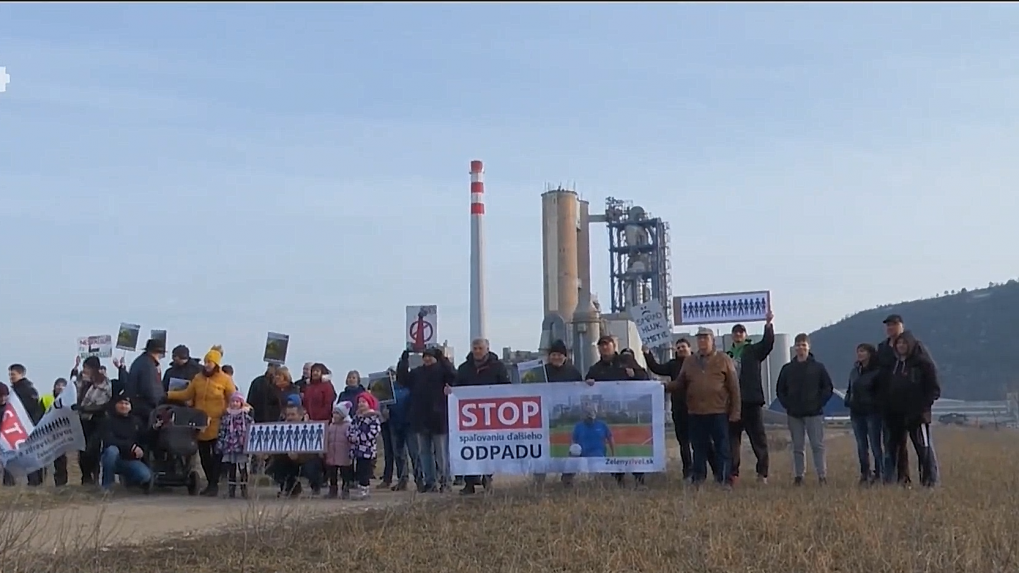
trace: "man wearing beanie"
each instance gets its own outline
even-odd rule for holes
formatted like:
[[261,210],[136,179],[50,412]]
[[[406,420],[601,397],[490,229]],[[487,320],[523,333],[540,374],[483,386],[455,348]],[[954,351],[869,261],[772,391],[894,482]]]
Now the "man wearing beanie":
[[573,364],[568,362],[568,349],[565,343],[561,340],[555,340],[551,345],[548,351],[548,359],[545,365],[546,377],[549,382],[570,382],[583,381],[583,376]]
[[184,345],[178,345],[173,350],[171,356],[171,366],[165,370],[162,382],[164,392],[168,392],[170,380],[175,379],[190,381],[194,379],[202,370],[201,364],[197,359],[190,357],[190,352],[188,347]]

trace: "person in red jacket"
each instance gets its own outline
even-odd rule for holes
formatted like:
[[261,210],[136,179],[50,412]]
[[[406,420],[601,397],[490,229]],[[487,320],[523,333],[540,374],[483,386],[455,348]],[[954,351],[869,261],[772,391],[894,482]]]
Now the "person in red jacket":
[[333,406],[338,395],[331,381],[331,373],[325,365],[320,363],[315,363],[311,369],[309,382],[303,389],[303,398],[302,402],[309,420],[329,422],[332,418]]

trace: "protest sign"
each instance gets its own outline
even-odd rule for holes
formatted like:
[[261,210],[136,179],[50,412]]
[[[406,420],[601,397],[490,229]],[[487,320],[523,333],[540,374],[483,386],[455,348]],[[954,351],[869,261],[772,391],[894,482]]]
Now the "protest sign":
[[300,453],[323,453],[325,448],[325,422],[274,422],[270,423],[257,423],[252,425],[249,431],[245,450],[247,454]]
[[289,335],[272,332],[268,332],[266,340],[263,359],[265,363],[274,364],[285,364],[289,342]]
[[71,451],[80,451],[85,449],[85,440],[79,416],[72,408],[77,403],[76,386],[70,383],[55,401],[52,406],[37,424],[33,426],[24,439],[15,441],[16,445],[10,448],[0,448],[0,462],[8,472],[16,476],[23,476],[52,464],[55,459]]
[[150,333],[150,340],[156,340],[162,343],[165,349],[167,338],[167,331],[165,330],[152,329]]
[[450,455],[452,473],[459,475],[565,473],[655,472],[666,470],[666,453],[664,427],[664,394],[658,382],[628,381],[624,382],[572,383],[455,387],[448,399]]
[[116,346],[117,349],[129,351],[136,351],[140,334],[140,325],[125,323],[121,323],[118,332]]
[[2,408],[2,415],[0,415],[0,452],[16,450],[20,445],[26,441],[34,429],[34,425],[16,392],[11,391],[8,396],[7,402]]
[[659,302],[653,300],[646,303],[632,307],[629,312],[636,325],[642,344],[650,349],[665,345],[671,345],[672,339],[672,328],[662,306]]
[[383,405],[387,405],[396,403],[394,387],[393,388],[395,375],[392,371],[387,371],[371,373],[368,376],[368,391]]
[[180,378],[175,378],[171,377],[168,381],[168,391],[176,391],[185,390],[189,386],[190,382],[189,380]]
[[414,305],[406,307],[406,320],[405,333],[407,350],[419,352],[437,345],[437,305]]
[[548,382],[547,373],[545,367],[545,363],[543,359],[534,360],[523,362],[517,364],[518,379],[520,383],[537,383]]
[[78,355],[83,359],[91,356],[95,356],[99,358],[110,358],[113,354],[113,343],[111,335],[97,335],[95,336],[80,337],[77,339],[78,351]]

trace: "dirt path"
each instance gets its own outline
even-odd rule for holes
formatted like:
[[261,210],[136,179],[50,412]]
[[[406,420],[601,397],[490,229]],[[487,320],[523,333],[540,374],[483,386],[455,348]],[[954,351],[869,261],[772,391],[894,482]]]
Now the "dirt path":
[[259,489],[259,497],[252,500],[191,497],[177,493],[160,493],[148,497],[128,494],[102,502],[76,504],[49,509],[12,511],[0,518],[0,545],[26,545],[34,549],[48,552],[74,548],[93,548],[138,543],[153,539],[170,540],[183,539],[233,527],[249,529],[270,529],[283,521],[304,517],[390,507],[410,502],[414,493],[373,492],[372,498],[366,501],[347,501],[312,498],[297,500],[278,500],[271,488]]

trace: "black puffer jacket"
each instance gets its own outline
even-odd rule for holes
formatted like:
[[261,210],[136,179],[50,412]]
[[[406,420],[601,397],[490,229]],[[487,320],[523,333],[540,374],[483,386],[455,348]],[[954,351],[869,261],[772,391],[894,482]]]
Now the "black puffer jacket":
[[822,363],[815,360],[811,353],[804,362],[795,358],[781,369],[777,383],[776,392],[778,400],[785,410],[788,416],[796,418],[803,418],[823,415],[823,409],[834,392],[833,385],[829,374]]
[[511,380],[506,366],[495,353],[489,352],[484,362],[478,363],[474,360],[472,355],[468,354],[467,359],[457,368],[455,386],[471,386],[505,384],[510,384]]
[[911,417],[929,416],[933,404],[940,396],[941,391],[935,364],[909,331],[905,331],[898,338],[906,341],[909,351],[903,356],[897,356],[891,372],[879,378],[878,392],[881,408],[887,414]]
[[12,384],[12,388],[22,404],[29,417],[34,424],[39,422],[44,414],[44,410],[41,403],[39,395],[32,382],[27,378],[22,378]]
[[557,367],[549,363],[544,366],[548,382],[568,382],[583,381],[582,375],[579,371],[573,364],[566,362],[561,366]]
[[846,393],[845,404],[853,416],[865,416],[879,413],[878,380],[882,370],[875,360],[864,366],[857,363],[850,373],[849,383]]

